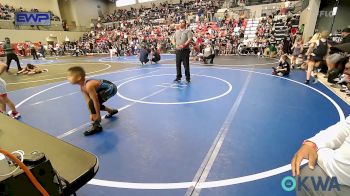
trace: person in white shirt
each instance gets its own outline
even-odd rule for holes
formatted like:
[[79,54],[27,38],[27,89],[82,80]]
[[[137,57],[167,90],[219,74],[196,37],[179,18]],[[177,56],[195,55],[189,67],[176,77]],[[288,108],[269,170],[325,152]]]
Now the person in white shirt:
[[210,64],[213,64],[213,61],[215,57],[215,53],[213,48],[211,44],[209,43],[208,42],[205,49],[203,49],[203,58],[204,64],[207,64],[207,60],[211,59],[210,60]]
[[[320,132],[313,137],[304,141],[304,143],[294,156],[291,163],[292,171],[293,176],[303,176],[307,177],[314,176],[317,178],[322,178],[323,182],[325,182],[327,177],[335,177],[340,185],[340,192],[336,189],[332,189],[329,191],[315,190],[311,178],[308,178],[304,184],[307,188],[306,190],[304,186],[302,186],[300,191],[296,191],[298,196],[315,195],[325,195],[329,196],[338,195],[350,196],[350,115],[347,118],[328,128]],[[308,165],[300,169],[300,165],[303,159],[308,159]]]

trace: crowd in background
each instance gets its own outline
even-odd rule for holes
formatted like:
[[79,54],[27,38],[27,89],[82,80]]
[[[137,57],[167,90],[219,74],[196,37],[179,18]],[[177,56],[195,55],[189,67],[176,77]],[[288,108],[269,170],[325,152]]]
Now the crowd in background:
[[177,23],[183,15],[189,17],[197,15],[201,15],[200,16],[204,14],[209,15],[213,15],[220,5],[222,5],[223,0],[211,0],[207,1],[201,0],[192,0],[190,1],[182,1],[178,4],[170,4],[166,1],[157,5],[153,3],[151,8],[145,8],[141,6],[140,8],[131,8],[130,10],[122,9],[116,9],[110,13],[108,13],[98,19],[99,22],[114,22],[130,20],[130,19],[141,20],[148,23],[154,20],[160,19],[164,19],[169,23]]

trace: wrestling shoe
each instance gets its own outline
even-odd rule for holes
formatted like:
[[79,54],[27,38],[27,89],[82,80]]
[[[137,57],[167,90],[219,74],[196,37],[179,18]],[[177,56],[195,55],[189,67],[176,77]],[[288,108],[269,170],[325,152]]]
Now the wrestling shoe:
[[103,129],[100,123],[101,122],[97,122],[97,121],[93,123],[90,129],[84,132],[85,137],[86,136],[89,136],[97,133],[102,132]]
[[111,113],[107,114],[105,117],[107,119],[111,118],[120,111],[116,110],[118,109],[113,109]]
[[14,119],[19,119],[21,116],[19,112],[16,113],[12,112],[11,112],[9,116]]
[[181,81],[181,79],[177,78],[173,81],[176,83],[182,82]]

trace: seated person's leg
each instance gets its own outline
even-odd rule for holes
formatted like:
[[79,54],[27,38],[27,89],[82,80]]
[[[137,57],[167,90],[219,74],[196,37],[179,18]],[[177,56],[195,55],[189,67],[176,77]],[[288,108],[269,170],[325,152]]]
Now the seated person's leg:
[[269,48],[265,48],[263,56],[264,55],[265,57],[269,56],[270,52]]
[[[326,196],[333,196],[340,195],[338,196],[345,195],[343,196],[350,195],[350,188],[349,186],[341,185],[339,184],[340,191],[337,190],[336,186],[333,188],[329,189],[330,182],[327,187],[327,190],[323,191],[321,187],[319,190],[316,190],[316,187],[314,187],[312,179],[313,177],[316,183],[321,180],[318,179],[321,178],[323,183],[325,183],[327,179],[328,178],[329,178],[328,182],[332,179],[325,172],[322,168],[317,165],[316,165],[313,171],[307,166],[303,166],[305,167],[301,168],[300,175],[300,179],[301,181],[307,178],[302,184],[297,184],[296,188],[296,192],[297,196],[321,195]],[[298,181],[298,176],[296,179],[297,183]]]
[[278,52],[274,51],[270,53],[270,58],[275,58],[277,55],[277,53]]
[[204,64],[207,64],[207,61],[208,57],[204,57],[203,55],[203,60]]
[[213,64],[213,59],[214,61],[215,55],[213,53],[210,57],[211,60],[210,63]]
[[279,71],[278,70],[277,75],[281,76],[285,76],[289,74],[285,71]]

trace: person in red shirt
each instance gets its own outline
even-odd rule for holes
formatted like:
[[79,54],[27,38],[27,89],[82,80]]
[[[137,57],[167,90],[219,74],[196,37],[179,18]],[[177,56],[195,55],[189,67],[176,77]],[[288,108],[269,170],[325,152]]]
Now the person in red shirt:
[[196,44],[197,45],[201,45],[203,42],[203,40],[200,35],[197,39]]

